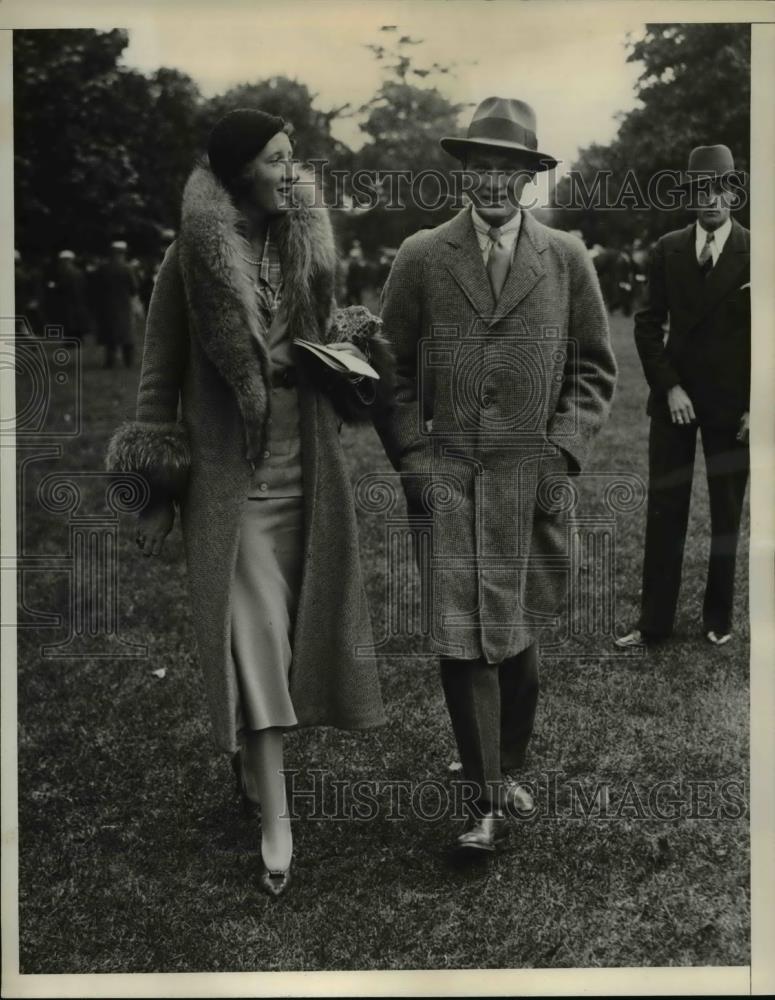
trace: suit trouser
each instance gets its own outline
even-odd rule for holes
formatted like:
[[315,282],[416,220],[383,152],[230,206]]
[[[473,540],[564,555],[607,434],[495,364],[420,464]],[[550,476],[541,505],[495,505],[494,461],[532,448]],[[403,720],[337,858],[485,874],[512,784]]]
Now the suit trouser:
[[539,690],[537,645],[533,644],[520,653],[497,664],[489,664],[484,660],[441,659],[441,674],[443,689],[463,769],[464,778],[477,786],[479,806],[485,811],[502,806],[502,773],[520,769],[524,762],[527,745],[532,734]]
[[[661,417],[651,419],[649,442],[649,489],[641,605],[640,630],[649,637],[662,638],[672,633],[680,586],[684,549],[689,513],[698,426],[675,425]],[[700,426],[706,465],[711,523],[711,546],[703,609],[703,629],[724,633],[731,631],[737,543],[749,468],[749,446],[736,441],[737,427],[720,428]]]

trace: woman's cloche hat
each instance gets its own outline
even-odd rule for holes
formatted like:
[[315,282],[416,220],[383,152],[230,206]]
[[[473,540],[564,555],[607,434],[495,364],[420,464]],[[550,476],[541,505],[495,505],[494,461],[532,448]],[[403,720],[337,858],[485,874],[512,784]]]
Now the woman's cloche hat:
[[222,181],[232,179],[259,153],[273,136],[285,128],[285,120],[257,109],[241,108],[228,113],[219,120],[210,133],[207,152],[213,173]]
[[538,151],[536,120],[535,112],[530,105],[520,100],[496,97],[489,97],[482,101],[475,110],[465,137],[442,137],[439,145],[447,152],[458,159],[463,159],[472,148],[481,147],[519,153],[529,162],[531,169],[542,171],[551,169],[559,163],[555,158]]

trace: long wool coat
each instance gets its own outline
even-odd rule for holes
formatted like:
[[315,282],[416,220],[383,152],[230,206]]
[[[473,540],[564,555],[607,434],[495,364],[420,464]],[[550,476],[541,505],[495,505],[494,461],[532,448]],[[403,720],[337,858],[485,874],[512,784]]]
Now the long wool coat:
[[[250,267],[239,255],[251,256],[239,230],[239,216],[228,194],[206,166],[197,166],[184,190],[180,236],[168,251],[157,278],[149,312],[135,421],[118,429],[108,450],[108,469],[144,473],[154,489],[178,493],[195,630],[216,743],[228,753],[236,750],[237,677],[230,647],[230,596],[238,542],[241,506],[249,491],[253,466],[260,463],[270,417],[270,363]],[[299,724],[359,729],[382,724],[384,715],[374,661],[356,650],[372,643],[371,624],[361,574],[354,503],[339,436],[341,422],[332,402],[299,359],[299,396],[304,495],[305,551],[303,577],[294,632],[290,690]],[[329,219],[325,211],[302,205],[283,216],[275,233],[284,275],[283,297],[292,335],[325,343],[341,339],[341,331],[331,326],[336,255]],[[381,355],[375,332],[370,343],[359,343],[379,368]]]
[[580,472],[593,438],[608,414],[616,377],[606,314],[595,273],[581,240],[542,225],[525,211],[509,276],[496,306],[468,208],[437,229],[418,232],[402,244],[383,295],[384,333],[393,344],[397,365],[397,405],[380,432],[392,462],[401,473],[410,511],[426,517],[432,526],[430,559],[420,565],[432,615],[431,645],[447,657],[471,659],[484,656],[491,664],[522,651],[554,616],[566,596],[569,582],[571,531],[568,475]]

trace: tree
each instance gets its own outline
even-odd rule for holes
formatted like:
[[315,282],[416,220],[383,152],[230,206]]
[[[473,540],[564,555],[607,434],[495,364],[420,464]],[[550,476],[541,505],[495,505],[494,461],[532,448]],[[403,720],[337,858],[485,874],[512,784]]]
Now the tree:
[[147,98],[147,111],[136,123],[138,141],[135,146],[135,155],[145,197],[145,208],[148,218],[166,228],[178,229],[182,189],[196,159],[201,143],[201,121],[203,102],[197,85],[186,75],[174,69],[161,68],[148,77]]
[[126,237],[136,253],[155,249],[159,228],[175,224],[180,185],[192,161],[195,138],[194,129],[199,94],[192,80],[173,70],[160,70],[150,78],[118,64],[129,38],[125,31],[75,30],[14,31],[13,41],[14,65],[14,129],[16,228],[17,247],[34,257],[49,257],[64,246],[82,253],[102,253],[113,238]]
[[323,111],[313,107],[318,95],[311,93],[305,84],[284,76],[276,76],[262,81],[241,84],[211,99],[203,110],[201,118],[201,133],[204,138],[218,119],[229,111],[239,108],[256,108],[271,114],[279,115],[292,124],[296,151],[300,159],[327,159],[337,168],[349,164],[350,150],[331,135],[331,124],[344,109],[340,108]]
[[[410,47],[420,45],[422,41],[403,35],[393,47],[385,45],[368,45],[378,61],[385,61],[388,74],[374,98],[357,111],[367,116],[360,126],[368,140],[354,156],[354,169],[368,171],[404,170],[416,176],[423,171],[436,170],[445,180],[446,190],[453,190],[449,172],[457,166],[439,146],[439,137],[458,132],[458,116],[464,105],[452,103],[434,86],[409,83],[406,78],[413,75],[422,80],[431,75],[445,75],[451,72],[451,67],[434,64],[428,69],[418,67],[407,53]],[[397,247],[404,238],[419,229],[437,225],[451,216],[451,208],[445,203],[434,209],[425,208],[411,198],[411,184],[405,181],[397,188],[402,195],[403,210],[397,211],[381,206],[351,221],[350,227],[367,251],[372,252],[380,245]],[[420,190],[414,189],[420,202],[433,203],[443,190],[429,179]],[[396,60],[388,65],[386,58]]]
[[[641,63],[643,68],[635,87],[640,106],[621,116],[617,136],[610,146],[592,146],[582,150],[573,168],[584,176],[588,189],[596,172],[605,169],[613,172],[611,190],[620,192],[631,170],[641,192],[647,192],[649,180],[662,171],[685,169],[689,151],[696,146],[722,143],[731,147],[738,169],[748,170],[750,154],[750,27],[745,24],[648,24],[643,38],[629,42],[628,61]],[[650,240],[683,224],[689,217],[683,210],[657,211],[645,207],[639,211],[577,211],[557,206],[554,221],[566,228],[582,228],[587,238],[602,242],[622,242],[644,233]],[[570,182],[563,178],[555,193],[556,206],[567,204]],[[737,215],[745,224],[749,217],[745,208]]]

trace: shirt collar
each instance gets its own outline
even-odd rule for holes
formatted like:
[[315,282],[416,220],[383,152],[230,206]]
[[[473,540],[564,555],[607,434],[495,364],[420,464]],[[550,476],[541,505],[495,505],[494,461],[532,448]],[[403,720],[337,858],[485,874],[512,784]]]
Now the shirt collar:
[[[729,217],[720,227],[713,232],[714,242],[719,252],[720,253],[731,231],[732,225],[732,221]],[[699,252],[705,244],[708,233],[697,220],[695,224],[695,242]]]
[[[506,224],[499,228],[499,232],[503,235],[519,231],[521,223],[521,209],[518,209],[516,213]],[[483,235],[488,235],[489,231],[492,227],[481,218],[475,207],[472,207],[471,218],[475,230]]]

